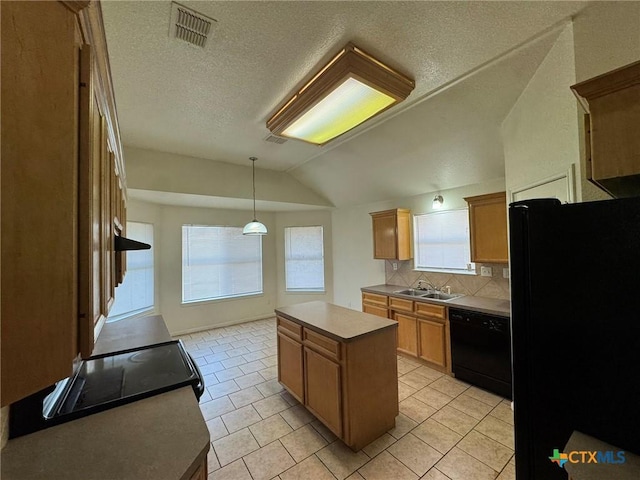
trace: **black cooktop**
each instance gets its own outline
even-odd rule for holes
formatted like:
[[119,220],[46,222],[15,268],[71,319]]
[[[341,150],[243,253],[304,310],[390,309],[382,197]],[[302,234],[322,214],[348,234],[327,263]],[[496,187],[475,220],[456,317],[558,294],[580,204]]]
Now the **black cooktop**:
[[196,387],[201,380],[198,370],[178,340],[150,346],[90,357],[84,361],[67,389],[52,417],[71,414],[82,416],[170,390],[189,385]]

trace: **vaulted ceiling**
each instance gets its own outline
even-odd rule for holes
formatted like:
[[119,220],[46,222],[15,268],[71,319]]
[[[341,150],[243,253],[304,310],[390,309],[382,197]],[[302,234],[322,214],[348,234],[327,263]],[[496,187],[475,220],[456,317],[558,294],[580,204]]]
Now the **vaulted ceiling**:
[[[340,206],[359,204],[475,183],[505,176],[499,126],[553,42],[562,25],[585,6],[586,2],[552,2],[310,1],[182,1],[188,7],[217,20],[206,48],[196,48],[169,37],[170,1],[116,1],[102,4],[122,138],[124,145],[248,166],[248,156],[260,157],[260,168],[285,172]],[[265,125],[267,118],[319,65],[349,41],[414,78],[417,86],[405,102],[321,148],[292,140],[280,145],[264,141],[269,133]]]

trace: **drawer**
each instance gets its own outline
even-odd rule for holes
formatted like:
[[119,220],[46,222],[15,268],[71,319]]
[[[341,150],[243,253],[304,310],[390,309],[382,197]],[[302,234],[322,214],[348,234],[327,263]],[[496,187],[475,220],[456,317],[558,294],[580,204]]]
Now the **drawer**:
[[362,292],[362,299],[363,303],[373,304],[382,306],[386,307],[388,304],[388,297],[385,295],[378,294],[366,292]]
[[413,312],[414,302],[410,300],[403,299],[394,297],[389,297],[389,307],[394,310],[399,310],[409,312]]
[[446,317],[446,313],[445,309],[446,307],[429,303],[416,302],[415,307],[415,314],[420,315],[438,318],[444,320]]
[[277,320],[278,330],[283,333],[289,335],[289,336],[298,340],[302,340],[302,326],[296,323],[286,319],[279,316],[278,315]]
[[306,328],[303,331],[305,345],[307,345],[311,348],[331,358],[338,360],[340,359],[340,342],[332,339]]

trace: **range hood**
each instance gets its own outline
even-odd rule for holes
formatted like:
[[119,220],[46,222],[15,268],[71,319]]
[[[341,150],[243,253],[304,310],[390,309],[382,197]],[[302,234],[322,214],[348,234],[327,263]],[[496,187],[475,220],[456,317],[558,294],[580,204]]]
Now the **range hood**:
[[151,245],[145,243],[130,239],[117,235],[115,235],[114,240],[114,249],[116,252],[136,250],[143,250],[150,249]]

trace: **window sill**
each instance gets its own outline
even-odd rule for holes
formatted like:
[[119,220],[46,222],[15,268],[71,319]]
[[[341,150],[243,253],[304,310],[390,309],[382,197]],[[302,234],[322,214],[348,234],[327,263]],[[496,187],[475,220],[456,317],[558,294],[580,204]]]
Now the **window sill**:
[[265,293],[261,292],[261,293],[241,295],[225,297],[205,299],[188,301],[181,301],[181,307],[185,307],[198,306],[204,304],[225,302],[227,301],[242,300],[254,298],[259,297],[263,297]]
[[326,290],[321,290],[323,291],[317,290],[285,290],[285,294],[301,295],[326,295]]
[[424,272],[441,273],[445,273],[461,275],[477,275],[476,270],[465,270],[447,269],[425,268],[414,268],[413,271]]

